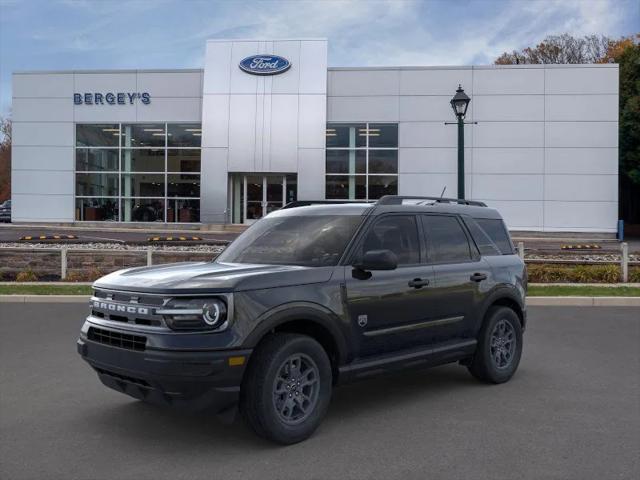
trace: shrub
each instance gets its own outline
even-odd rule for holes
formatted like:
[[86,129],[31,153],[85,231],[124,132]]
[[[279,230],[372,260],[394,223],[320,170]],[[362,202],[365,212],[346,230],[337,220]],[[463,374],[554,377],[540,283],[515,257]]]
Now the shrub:
[[531,264],[527,265],[529,282],[536,283],[560,283],[564,282],[571,283],[615,283],[620,281],[620,268],[616,265],[569,265],[547,264]]
[[629,269],[629,282],[634,283],[640,283],[640,266],[631,266]]
[[96,267],[93,267],[85,270],[80,270],[68,272],[65,281],[74,282],[85,282],[94,281],[106,274]]
[[34,272],[31,270],[20,271],[16,276],[16,281],[19,282],[33,282],[38,280],[38,275]]

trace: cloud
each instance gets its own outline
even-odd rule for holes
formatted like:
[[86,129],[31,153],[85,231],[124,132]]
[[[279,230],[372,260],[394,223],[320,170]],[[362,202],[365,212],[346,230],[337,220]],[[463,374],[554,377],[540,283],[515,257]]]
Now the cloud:
[[329,64],[333,66],[448,65],[490,63],[503,52],[536,44],[549,34],[570,33],[576,35],[603,34],[615,37],[636,32],[639,7],[637,0],[466,0],[450,1],[370,0],[276,1],[272,2],[193,0],[133,0],[128,2],[85,0],[30,1],[0,0],[0,82],[2,111],[7,111],[10,101],[10,74],[13,70],[116,68],[167,68],[202,67],[206,38],[299,38],[320,37],[329,39]]

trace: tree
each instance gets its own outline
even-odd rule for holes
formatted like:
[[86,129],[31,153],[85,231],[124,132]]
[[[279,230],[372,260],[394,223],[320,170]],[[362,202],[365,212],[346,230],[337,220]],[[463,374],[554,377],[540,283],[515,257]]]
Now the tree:
[[640,224],[640,33],[634,37],[627,37],[611,43],[606,56],[620,65],[619,108],[619,139],[620,209],[621,217],[629,223]]
[[613,40],[607,37],[594,35],[577,38],[567,34],[556,36],[548,36],[534,48],[526,48],[520,51],[505,52],[495,60],[495,64],[503,65],[512,64],[593,63],[618,63],[620,79],[619,96],[619,164],[620,186],[620,217],[629,223],[640,224],[640,34]]
[[606,56],[612,40],[605,36],[592,35],[579,38],[567,34],[548,36],[534,48],[527,47],[520,51],[505,52],[495,60],[495,64],[501,65],[516,64],[577,64],[600,63]]
[[0,117],[0,202],[9,199],[11,196],[11,120],[9,119]]

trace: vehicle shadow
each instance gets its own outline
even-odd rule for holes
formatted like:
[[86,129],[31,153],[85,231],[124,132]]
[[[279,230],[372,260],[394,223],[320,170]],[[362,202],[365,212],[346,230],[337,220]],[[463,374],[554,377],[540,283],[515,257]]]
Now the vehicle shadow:
[[[218,453],[233,453],[248,447],[257,451],[281,448],[254,435],[238,415],[232,424],[225,424],[214,414],[207,412],[191,413],[147,404],[139,401],[124,399],[120,403],[107,407],[97,406],[91,410],[90,417],[84,420],[99,428],[102,433],[123,446],[130,444],[131,448],[139,448],[140,444],[164,446],[164,442],[170,443],[172,450],[192,451],[194,445],[215,445]],[[350,429],[363,418],[369,421],[374,415],[388,416],[392,411],[402,412],[405,404],[424,403],[425,410],[429,408],[429,403],[457,393],[463,389],[483,388],[481,384],[471,377],[464,367],[453,365],[424,370],[418,370],[364,380],[335,389],[329,411],[322,428],[322,434],[340,435],[340,431],[348,423]]]

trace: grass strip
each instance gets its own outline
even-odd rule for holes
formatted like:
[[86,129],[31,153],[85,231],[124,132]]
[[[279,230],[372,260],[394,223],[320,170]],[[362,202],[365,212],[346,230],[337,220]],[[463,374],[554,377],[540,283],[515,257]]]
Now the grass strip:
[[640,296],[640,287],[615,287],[599,286],[595,285],[591,286],[530,286],[527,293],[528,296],[575,296],[598,297],[635,297]]

